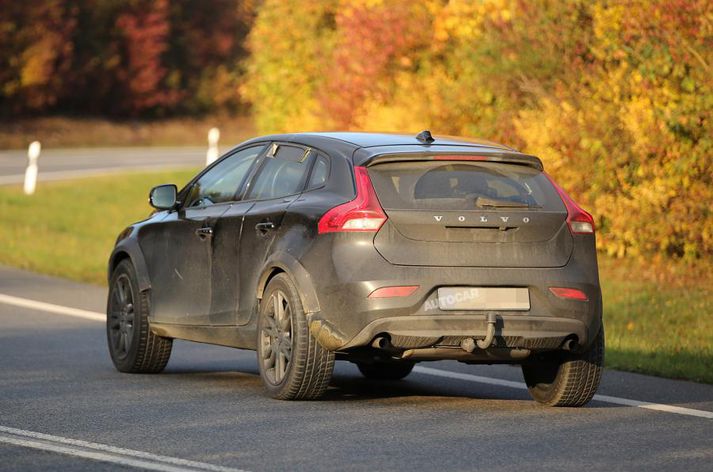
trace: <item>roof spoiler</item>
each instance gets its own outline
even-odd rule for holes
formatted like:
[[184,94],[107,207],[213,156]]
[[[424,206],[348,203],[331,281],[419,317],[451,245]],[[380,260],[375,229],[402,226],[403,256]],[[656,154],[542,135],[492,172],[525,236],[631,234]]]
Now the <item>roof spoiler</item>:
[[540,171],[544,170],[542,162],[538,157],[520,153],[498,152],[481,152],[476,153],[458,152],[450,153],[446,152],[432,153],[413,153],[383,154],[372,157],[369,161],[363,164],[367,166],[380,163],[407,161],[465,161],[496,162],[528,166],[536,169]]

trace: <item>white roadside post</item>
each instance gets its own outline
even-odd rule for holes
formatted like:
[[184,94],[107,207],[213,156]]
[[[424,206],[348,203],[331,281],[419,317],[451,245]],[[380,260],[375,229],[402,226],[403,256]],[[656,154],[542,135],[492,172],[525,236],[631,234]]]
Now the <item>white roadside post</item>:
[[209,130],[208,137],[208,143],[209,145],[206,157],[206,167],[215,161],[216,161],[219,156],[218,142],[220,137],[220,133],[219,129],[214,127]]
[[28,152],[28,165],[25,173],[24,186],[24,193],[27,195],[31,195],[35,193],[38,170],[38,160],[41,149],[41,145],[39,141],[34,141],[29,145]]

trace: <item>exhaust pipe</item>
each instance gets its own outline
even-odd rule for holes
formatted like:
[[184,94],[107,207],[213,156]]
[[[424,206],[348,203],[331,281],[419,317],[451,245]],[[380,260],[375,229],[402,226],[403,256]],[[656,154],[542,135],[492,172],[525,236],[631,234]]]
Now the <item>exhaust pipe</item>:
[[564,350],[571,351],[573,352],[578,350],[579,348],[578,340],[574,338],[570,338],[565,341],[562,347]]
[[485,349],[489,348],[492,344],[494,339],[495,334],[495,330],[497,318],[496,314],[491,312],[486,315],[487,328],[485,340],[476,340],[477,346],[481,349]]
[[387,349],[391,347],[391,343],[389,338],[385,336],[379,336],[372,341],[371,346],[378,349]]

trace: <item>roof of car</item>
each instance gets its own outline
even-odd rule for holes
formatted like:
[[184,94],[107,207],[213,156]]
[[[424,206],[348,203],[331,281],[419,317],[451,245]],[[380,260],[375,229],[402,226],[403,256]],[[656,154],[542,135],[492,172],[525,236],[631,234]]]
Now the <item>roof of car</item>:
[[470,153],[474,152],[512,156],[516,155],[533,162],[537,168],[542,168],[541,161],[533,156],[528,156],[510,147],[490,141],[481,139],[435,135],[432,142],[425,141],[416,134],[394,133],[339,132],[307,132],[303,133],[279,134],[258,137],[241,144],[242,145],[259,142],[274,141],[289,143],[296,143],[339,154],[347,158],[352,159],[355,165],[363,165],[378,156],[386,154],[405,153]]
[[[404,145],[424,145],[424,143],[418,139],[416,134],[392,133],[345,132],[321,132],[317,133],[298,133],[304,136],[321,136],[336,139],[362,147],[387,146]],[[491,147],[506,150],[514,150],[504,145],[485,140],[480,139],[437,135],[439,136],[434,136],[434,143],[442,145],[471,145],[485,147]]]
[[[278,134],[255,138],[261,141],[265,140],[290,141],[306,141],[312,138],[328,138],[341,141],[359,147],[364,147],[410,145],[425,145],[418,139],[416,134],[392,133],[348,132],[305,132],[304,133]],[[510,151],[515,150],[507,146],[483,139],[448,136],[436,135],[433,144],[444,145],[450,145],[487,147]]]

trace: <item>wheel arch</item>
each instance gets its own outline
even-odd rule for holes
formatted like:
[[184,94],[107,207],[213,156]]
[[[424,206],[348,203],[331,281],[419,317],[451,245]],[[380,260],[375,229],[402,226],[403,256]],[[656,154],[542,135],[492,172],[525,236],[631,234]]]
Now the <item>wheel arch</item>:
[[120,262],[124,260],[129,259],[134,267],[140,291],[150,290],[151,284],[144,256],[136,242],[131,240],[125,240],[115,247],[109,259],[108,270],[108,279],[110,279],[113,272]]
[[264,266],[258,279],[256,295],[258,301],[262,300],[265,289],[272,278],[281,273],[285,273],[290,278],[297,288],[304,311],[307,314],[319,312],[320,308],[316,292],[309,273],[299,261],[292,256],[286,253],[276,253]]

